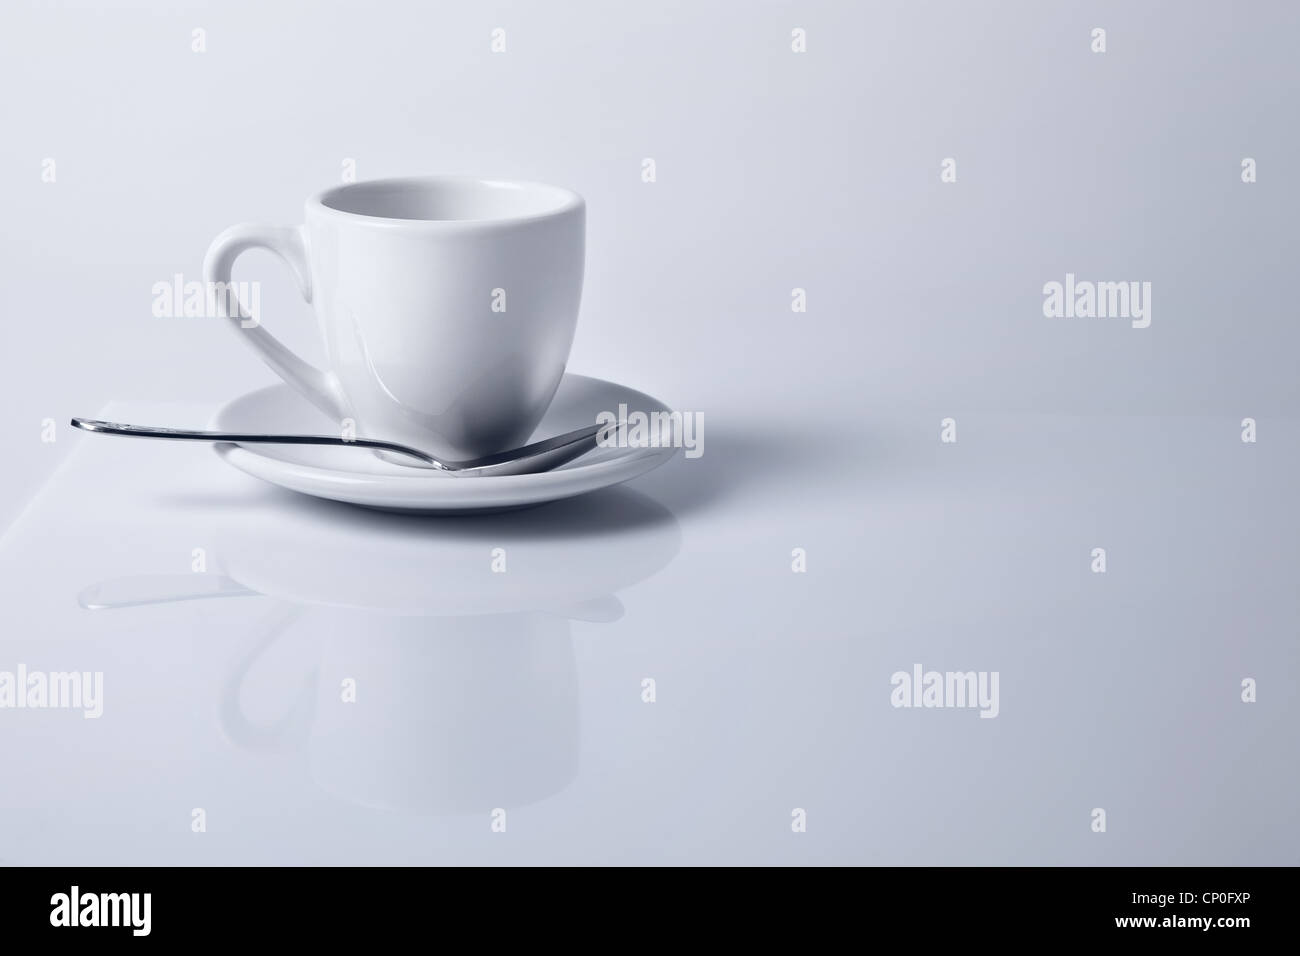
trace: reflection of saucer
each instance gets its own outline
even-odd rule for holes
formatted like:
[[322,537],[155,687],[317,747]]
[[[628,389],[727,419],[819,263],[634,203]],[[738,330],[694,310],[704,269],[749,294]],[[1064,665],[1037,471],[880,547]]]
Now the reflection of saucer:
[[[514,476],[458,477],[390,463],[362,449],[324,446],[239,445],[224,443],[216,446],[219,455],[232,466],[262,480],[306,494],[380,509],[437,513],[510,509],[570,497],[625,481],[651,470],[672,457],[675,449],[668,447],[599,447],[576,461],[549,472]],[[640,392],[598,379],[566,373],[547,412],[530,440],[540,440],[597,422],[598,414],[642,411],[646,414],[669,411],[662,403]],[[299,397],[289,386],[281,384],[253,391],[231,401],[217,412],[211,427],[224,431],[334,434],[338,426]]]
[[484,518],[466,523],[380,514],[305,500],[277,509],[273,524],[263,514],[233,512],[219,528],[210,532],[211,558],[208,574],[140,574],[101,581],[82,590],[78,602],[86,608],[118,608],[257,593],[300,605],[358,609],[380,614],[452,617],[537,611],[580,620],[607,620],[619,616],[613,594],[659,572],[680,548],[681,531],[672,514],[655,501],[626,487],[538,510]]

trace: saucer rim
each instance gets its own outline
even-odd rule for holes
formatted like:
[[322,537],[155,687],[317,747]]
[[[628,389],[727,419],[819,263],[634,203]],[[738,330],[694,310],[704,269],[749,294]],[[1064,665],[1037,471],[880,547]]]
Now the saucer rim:
[[[664,446],[626,449],[626,453],[586,464],[573,463],[552,471],[518,475],[499,475],[458,477],[427,471],[410,474],[381,474],[289,461],[267,453],[262,447],[223,442],[213,445],[215,454],[231,467],[267,483],[299,493],[377,508],[389,507],[402,512],[421,510],[458,512],[538,504],[599,490],[645,474],[670,460],[681,449]],[[211,416],[212,428],[222,428],[221,420],[235,404],[263,395],[291,395],[307,404],[287,383],[277,382],[243,392],[223,403]],[[606,379],[566,371],[564,378],[580,379],[616,388],[640,397],[655,408],[671,411],[667,405],[651,395]],[[315,490],[300,486],[305,483],[326,485]],[[384,504],[375,503],[375,493],[388,498]]]

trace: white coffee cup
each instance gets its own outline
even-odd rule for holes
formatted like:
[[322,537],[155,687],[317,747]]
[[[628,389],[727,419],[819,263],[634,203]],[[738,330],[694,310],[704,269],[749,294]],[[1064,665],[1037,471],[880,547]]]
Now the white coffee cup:
[[565,370],[579,311],[585,252],[585,202],[576,192],[545,184],[451,177],[428,177],[369,181],[330,188],[307,201],[304,226],[235,225],[216,238],[208,250],[203,272],[208,289],[230,289],[232,265],[241,252],[258,246],[273,251],[289,265],[306,300],[314,305],[325,344],[328,368],[319,370],[292,353],[258,323],[232,312],[223,294],[213,296],[219,313],[283,379],[357,437],[386,439],[450,458],[471,458],[524,444],[547,409]]

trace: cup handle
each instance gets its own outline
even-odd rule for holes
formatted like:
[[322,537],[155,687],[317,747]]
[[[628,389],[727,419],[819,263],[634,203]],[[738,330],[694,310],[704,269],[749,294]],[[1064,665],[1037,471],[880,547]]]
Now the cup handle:
[[[305,227],[279,227],[254,224],[240,224],[227,229],[214,239],[207,252],[203,267],[205,287],[213,298],[217,314],[250,345],[276,373],[310,402],[335,420],[347,417],[346,406],[336,377],[311,365],[292,352],[261,326],[258,318],[247,318],[245,307],[235,299],[231,277],[234,263],[240,254],[252,248],[264,248],[278,255],[289,267],[306,302],[312,302],[312,286]],[[231,315],[228,307],[235,302],[239,314]]]

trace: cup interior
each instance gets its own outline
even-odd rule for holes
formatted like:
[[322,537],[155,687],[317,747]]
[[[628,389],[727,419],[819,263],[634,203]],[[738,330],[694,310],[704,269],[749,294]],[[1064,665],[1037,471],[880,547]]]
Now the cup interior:
[[379,219],[436,222],[486,222],[540,217],[560,213],[581,203],[581,198],[569,190],[540,183],[461,178],[413,178],[368,181],[336,187],[320,195],[317,200],[325,209],[351,216]]

